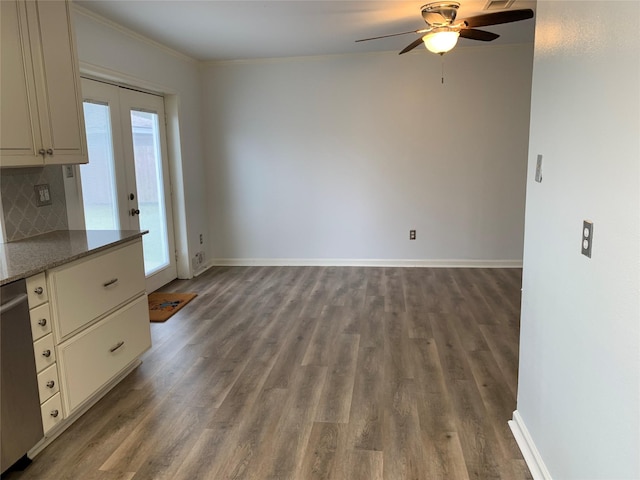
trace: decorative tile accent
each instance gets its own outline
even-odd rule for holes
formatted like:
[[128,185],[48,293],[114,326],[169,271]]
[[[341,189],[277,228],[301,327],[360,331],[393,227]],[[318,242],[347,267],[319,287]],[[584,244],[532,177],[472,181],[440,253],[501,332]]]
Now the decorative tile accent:
[[[48,166],[43,168],[15,169],[3,169],[0,173],[0,189],[5,225],[6,241],[10,242],[56,230],[68,230],[68,223],[62,166]],[[34,185],[48,184],[52,203],[45,206],[37,206]]]

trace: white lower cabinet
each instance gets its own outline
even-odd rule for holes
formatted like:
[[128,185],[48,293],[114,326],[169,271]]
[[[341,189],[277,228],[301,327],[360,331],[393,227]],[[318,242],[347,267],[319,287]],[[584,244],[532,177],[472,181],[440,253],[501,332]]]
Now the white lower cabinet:
[[30,317],[32,336],[33,340],[35,341],[50,333],[51,333],[50,311],[48,302],[30,310]]
[[37,380],[40,400],[40,404],[46,402],[48,399],[59,391],[59,385],[57,365],[51,365],[37,375]]
[[71,413],[87,399],[151,346],[150,330],[148,320],[148,304],[146,294],[60,345],[58,349],[66,412]]
[[48,367],[55,364],[56,360],[56,355],[54,345],[53,334],[49,334],[34,342],[34,349],[36,369],[39,372]]
[[42,417],[43,431],[46,435],[53,427],[61,422],[64,417],[59,393],[58,368],[56,360],[56,353],[55,342],[52,331],[49,297],[45,273],[40,273],[26,279],[30,319],[37,376],[37,380]]
[[47,442],[56,437],[114,384],[117,377],[133,367],[139,356],[151,346],[151,342],[141,237],[127,243],[111,247],[51,269],[28,279],[31,327],[33,336],[43,428]]
[[63,418],[63,413],[60,393],[57,393],[52,397],[41,405],[41,411],[43,428],[45,435],[55,426],[62,422]]

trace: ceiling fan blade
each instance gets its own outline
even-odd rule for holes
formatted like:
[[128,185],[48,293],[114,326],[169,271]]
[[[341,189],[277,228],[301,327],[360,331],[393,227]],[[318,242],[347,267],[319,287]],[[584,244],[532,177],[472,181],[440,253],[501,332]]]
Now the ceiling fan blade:
[[468,18],[463,20],[469,28],[473,28],[508,23],[525,20],[531,18],[533,18],[534,14],[533,10],[529,9],[522,9],[516,10],[490,13]]
[[418,46],[419,45],[423,43],[423,41],[421,37],[420,37],[406,47],[401,51],[399,53],[400,55],[408,52],[412,50]]
[[469,39],[483,41],[488,42],[496,39],[500,36],[494,33],[482,30],[472,29],[463,29],[459,32],[461,37]]
[[386,35],[374,37],[361,39],[354,41],[356,42],[360,42],[378,39],[386,38],[390,37],[403,35],[408,34],[422,33],[423,32],[427,30],[413,30],[415,31],[411,31],[398,33]]

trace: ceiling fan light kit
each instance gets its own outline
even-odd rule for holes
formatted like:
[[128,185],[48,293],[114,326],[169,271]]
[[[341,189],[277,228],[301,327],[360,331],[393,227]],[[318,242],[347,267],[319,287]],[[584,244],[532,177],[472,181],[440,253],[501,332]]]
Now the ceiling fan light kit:
[[423,43],[424,41],[425,46],[430,52],[442,55],[454,48],[457,43],[460,33],[454,30],[442,30],[437,32],[429,33],[422,38]]
[[[421,13],[427,27],[413,31],[391,34],[357,40],[359,42],[413,33],[421,36],[398,53],[402,54],[407,53],[423,43],[430,52],[442,55],[455,47],[459,37],[477,41],[488,42],[496,39],[500,36],[492,32],[477,29],[476,27],[482,27],[520,21],[533,18],[534,14],[533,10],[529,9],[510,10],[487,13],[468,18],[454,23],[460,6],[458,2],[439,1],[426,4],[421,7]],[[513,0],[503,3],[510,6]]]

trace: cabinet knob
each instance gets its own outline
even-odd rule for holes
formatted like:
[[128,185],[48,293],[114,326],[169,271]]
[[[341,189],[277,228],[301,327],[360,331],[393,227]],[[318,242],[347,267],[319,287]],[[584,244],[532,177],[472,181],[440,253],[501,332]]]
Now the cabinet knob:
[[55,384],[55,381],[51,380],[47,382],[46,385],[49,388],[54,388]]
[[55,151],[51,148],[50,148],[46,150],[47,155],[52,156],[53,156],[54,152]]
[[47,349],[42,352],[42,355],[47,358],[51,356],[51,351],[48,349]]
[[55,418],[59,415],[59,411],[57,409],[50,411],[50,415]]
[[132,208],[130,211],[130,215],[133,216],[138,215],[140,214],[140,210],[138,209]]
[[38,320],[38,324],[41,326],[45,326],[47,324],[47,320],[45,318],[41,318],[43,319]]
[[35,294],[39,295],[43,294],[44,291],[42,287],[38,287],[34,289]]
[[43,158],[46,154],[46,150],[42,148],[38,151],[38,154],[43,156]]

